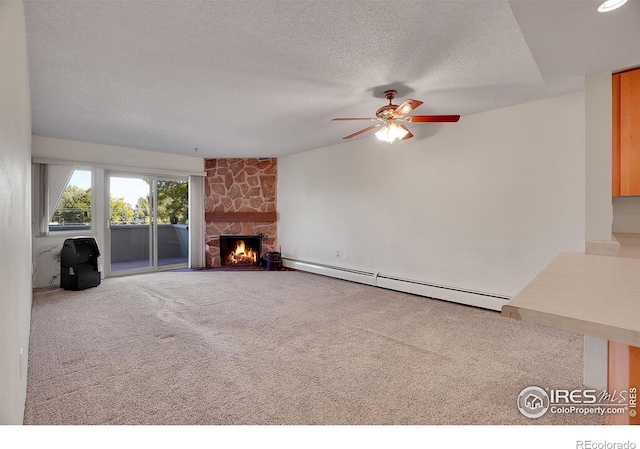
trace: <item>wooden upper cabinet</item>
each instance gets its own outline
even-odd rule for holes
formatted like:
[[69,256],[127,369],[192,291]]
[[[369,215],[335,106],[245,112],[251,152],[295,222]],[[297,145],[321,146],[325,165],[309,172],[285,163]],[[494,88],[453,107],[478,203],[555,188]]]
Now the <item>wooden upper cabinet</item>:
[[612,196],[640,196],[640,68],[613,75],[612,82],[612,121],[613,125],[612,142]]

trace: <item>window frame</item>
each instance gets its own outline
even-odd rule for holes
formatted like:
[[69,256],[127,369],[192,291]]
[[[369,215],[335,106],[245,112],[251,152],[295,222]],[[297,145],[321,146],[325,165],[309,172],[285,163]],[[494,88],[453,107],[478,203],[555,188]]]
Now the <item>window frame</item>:
[[[61,236],[61,237],[82,235],[93,236],[97,235],[96,208],[96,172],[95,167],[83,164],[70,163],[66,164],[61,161],[60,163],[40,163],[40,168],[34,172],[38,175],[38,186],[34,196],[34,213],[36,218],[35,222],[37,225],[36,236],[44,237]],[[69,185],[71,178],[76,170],[86,171],[90,172],[91,180],[91,204],[90,211],[91,221],[87,225],[89,229],[51,229],[50,225],[50,220],[57,205],[49,204],[50,183],[48,177],[48,167],[52,165],[67,166],[72,168],[71,175],[64,187],[63,192]]]

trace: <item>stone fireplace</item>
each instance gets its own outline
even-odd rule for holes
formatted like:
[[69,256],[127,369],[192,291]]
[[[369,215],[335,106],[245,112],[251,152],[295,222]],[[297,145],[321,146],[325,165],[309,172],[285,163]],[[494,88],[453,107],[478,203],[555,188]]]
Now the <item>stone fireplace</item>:
[[[276,198],[277,174],[277,158],[250,159],[230,158],[228,159],[205,159],[205,168],[207,175],[205,182],[206,260],[207,267],[217,267],[230,265],[222,257],[222,253],[229,250],[227,240],[237,240],[241,237],[261,238],[259,248],[252,249],[259,252],[257,264],[266,252],[277,251]],[[254,241],[248,245],[256,245]],[[244,250],[247,244],[246,240]]]

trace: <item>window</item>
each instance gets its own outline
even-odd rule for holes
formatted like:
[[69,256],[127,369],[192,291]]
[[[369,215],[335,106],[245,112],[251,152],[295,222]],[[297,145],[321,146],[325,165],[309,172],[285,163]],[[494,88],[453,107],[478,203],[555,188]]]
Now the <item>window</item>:
[[49,217],[48,232],[71,231],[92,231],[92,170],[67,166],[47,165],[47,180],[49,207]]

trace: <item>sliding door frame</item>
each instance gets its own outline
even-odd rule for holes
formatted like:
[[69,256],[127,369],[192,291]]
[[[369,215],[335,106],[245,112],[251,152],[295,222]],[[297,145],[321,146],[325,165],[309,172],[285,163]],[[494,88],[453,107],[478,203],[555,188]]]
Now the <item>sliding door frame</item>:
[[[189,176],[171,175],[165,175],[154,173],[135,172],[112,170],[105,170],[105,234],[104,262],[103,266],[105,277],[111,277],[141,274],[174,269],[186,268],[189,266],[190,254],[191,249],[188,249],[187,261],[181,263],[162,265],[158,265],[158,249],[159,245],[158,238],[157,181],[162,180],[186,182],[189,183]],[[148,179],[152,180],[150,187],[150,197],[149,206],[151,214],[149,237],[149,251],[150,265],[146,267],[135,268],[112,271],[112,256],[111,245],[112,239],[110,217],[111,178],[114,177]],[[189,210],[191,210],[191,204],[189,204]]]

